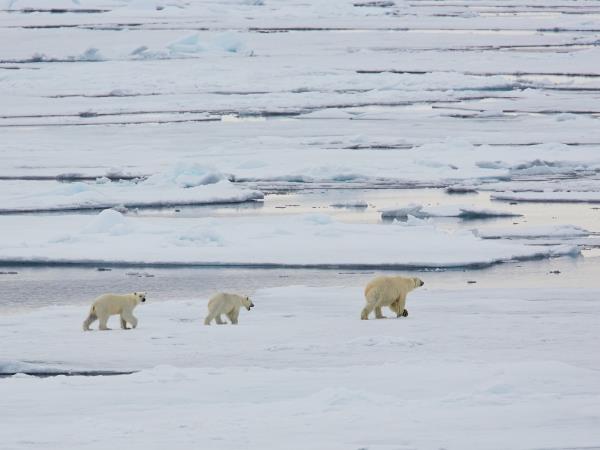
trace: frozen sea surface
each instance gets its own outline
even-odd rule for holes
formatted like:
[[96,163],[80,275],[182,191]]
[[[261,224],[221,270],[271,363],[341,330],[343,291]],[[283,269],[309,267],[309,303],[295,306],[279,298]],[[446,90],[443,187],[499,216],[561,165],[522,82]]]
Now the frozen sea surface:
[[[600,160],[600,7],[591,0],[529,2],[224,0],[202,2],[138,0],[0,0],[0,79],[0,259],[0,369],[10,377],[0,379],[0,447],[10,449],[106,449],[110,444],[130,448],[289,449],[591,449],[599,447],[600,397],[598,346],[598,203]],[[402,272],[423,278],[427,285],[409,295],[409,318],[359,321],[363,285],[387,263],[426,262],[428,270]],[[148,290],[149,302],[135,311],[141,322],[137,330],[83,333],[80,326],[92,298],[105,291]],[[202,327],[206,300],[215,289],[247,292],[258,307],[242,313],[239,326]],[[372,264],[369,269],[278,269],[138,267],[140,262],[226,262]],[[384,221],[380,211],[414,204],[439,214]],[[136,372],[115,377],[35,377],[14,372],[99,372]],[[503,263],[475,271],[455,266],[470,261]],[[509,211],[514,217],[482,218],[490,211]],[[194,206],[261,199],[232,206]],[[462,207],[481,216],[454,217]]]
[[363,285],[316,287],[289,286],[256,290],[252,296],[256,309],[241,312],[240,325],[202,326],[206,298],[146,303],[135,311],[141,322],[136,330],[82,333],[80,326],[86,312],[82,306],[56,306],[0,318],[0,367],[7,371],[140,370],[136,374],[110,377],[37,377],[18,375],[0,380],[0,392],[3,402],[1,429],[5,448],[106,448],[107,441],[133,448],[241,448],[446,448],[467,449],[593,448],[597,443],[600,397],[597,320],[599,304],[597,289],[491,289],[445,290],[426,285],[409,296],[407,318],[359,321]]

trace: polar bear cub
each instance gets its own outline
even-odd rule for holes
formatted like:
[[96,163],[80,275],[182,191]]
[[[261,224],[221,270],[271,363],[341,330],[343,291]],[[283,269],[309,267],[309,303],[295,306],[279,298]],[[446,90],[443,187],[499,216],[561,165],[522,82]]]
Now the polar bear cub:
[[381,308],[386,306],[396,313],[396,317],[404,316],[408,316],[408,312],[405,308],[406,296],[409,292],[425,284],[420,278],[407,278],[399,276],[379,276],[370,281],[367,285],[364,292],[366,301],[366,305],[361,312],[361,320],[367,320],[370,313],[374,310],[377,319],[384,318]]
[[95,299],[88,316],[83,323],[83,331],[90,331],[89,327],[95,320],[99,320],[99,330],[108,330],[107,323],[110,316],[120,314],[121,329],[127,329],[127,323],[130,323],[133,328],[136,328],[138,322],[137,318],[133,315],[133,310],[137,305],[146,301],[146,293],[142,293],[134,292],[135,293],[121,295],[113,294],[104,294]]
[[248,296],[244,296],[221,292],[214,295],[209,299],[208,306],[208,314],[205,319],[204,324],[209,326],[213,318],[217,324],[225,324],[221,317],[224,313],[230,320],[232,324],[237,324],[240,309],[244,307],[249,311],[254,305]]

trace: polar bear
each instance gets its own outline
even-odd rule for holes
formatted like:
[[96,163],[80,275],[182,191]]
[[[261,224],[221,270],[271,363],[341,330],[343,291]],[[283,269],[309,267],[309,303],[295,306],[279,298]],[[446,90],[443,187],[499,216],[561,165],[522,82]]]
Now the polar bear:
[[379,276],[370,281],[365,288],[365,298],[367,303],[361,313],[361,320],[368,320],[368,316],[374,308],[377,320],[385,317],[382,314],[381,307],[386,306],[396,313],[396,317],[404,316],[408,316],[408,312],[405,308],[406,296],[409,292],[425,284],[420,278],[407,278],[399,276]]
[[254,305],[248,296],[244,296],[233,294],[220,292],[211,297],[208,303],[208,310],[209,312],[205,319],[204,324],[209,325],[214,318],[217,324],[223,324],[227,323],[221,319],[221,315],[224,314],[229,318],[232,324],[237,324],[239,312],[241,307],[245,307],[249,311]]
[[137,305],[146,301],[146,293],[142,293],[134,292],[135,293],[121,295],[113,294],[104,294],[95,299],[88,316],[83,323],[83,331],[90,331],[89,327],[95,320],[99,319],[99,330],[108,330],[107,326],[107,322],[110,316],[120,314],[121,329],[127,329],[127,321],[131,324],[133,328],[136,328],[138,322],[137,318],[132,314],[133,310]]

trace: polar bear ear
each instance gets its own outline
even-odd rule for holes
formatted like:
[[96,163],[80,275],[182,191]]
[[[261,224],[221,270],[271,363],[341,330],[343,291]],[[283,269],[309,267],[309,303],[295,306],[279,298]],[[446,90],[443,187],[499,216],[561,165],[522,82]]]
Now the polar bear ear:
[[133,292],[135,293],[133,294],[137,296],[138,295],[137,292]]

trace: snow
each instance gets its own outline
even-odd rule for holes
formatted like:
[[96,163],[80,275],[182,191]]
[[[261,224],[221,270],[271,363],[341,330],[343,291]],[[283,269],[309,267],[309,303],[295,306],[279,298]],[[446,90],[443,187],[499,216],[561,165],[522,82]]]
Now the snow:
[[1,183],[5,187],[0,193],[0,212],[54,211],[84,209],[98,209],[114,207],[134,207],[211,204],[216,203],[237,203],[262,199],[263,193],[235,185],[226,179],[224,175],[216,171],[194,164],[178,164],[161,173],[155,174],[146,179],[124,180],[111,182],[108,178],[102,177],[93,182],[82,182],[64,183],[51,181],[31,183],[24,181],[6,181]]
[[276,217],[180,218],[176,220],[125,216],[116,211],[106,210],[92,217],[77,215],[45,216],[9,216],[0,221],[0,260],[5,262],[152,264],[275,266],[287,267],[302,266],[342,266],[447,267],[484,266],[507,261],[580,254],[574,246],[537,247],[520,244],[483,240],[466,231],[446,232],[422,221],[375,226],[368,224],[352,224],[335,221],[330,215],[311,214]]
[[[19,305],[28,286],[11,267],[9,301],[0,285],[0,307],[61,303],[95,290],[98,266],[123,265],[131,272],[110,271],[114,285],[168,284],[135,311],[141,321],[138,330],[82,333],[87,307],[64,305],[0,315],[0,396],[0,447],[10,449],[184,449],[515,449],[597,448],[600,423],[599,290],[578,288],[582,280],[593,285],[596,210],[584,205],[490,205],[488,199],[516,202],[600,202],[600,168],[598,4],[591,0],[520,2],[296,0],[0,0],[0,67],[0,264],[40,265],[25,270],[37,293]],[[315,270],[302,271],[315,286],[291,286],[247,292],[258,307],[241,313],[240,326],[201,326],[208,295],[180,296],[179,275],[188,266],[222,266],[219,276],[203,271],[207,286],[255,286],[267,278],[237,278],[230,266],[308,268],[420,269],[426,286],[409,294],[409,318],[359,321],[363,284],[352,277],[342,286],[327,288],[339,279]],[[176,206],[257,201],[266,196],[275,205],[255,208],[172,208]],[[431,274],[439,267],[448,278],[459,273],[469,289],[443,291]],[[500,263],[566,255],[532,269],[532,263],[509,264],[478,277],[470,270]],[[130,375],[37,377],[13,373],[138,371]],[[408,189],[396,199],[347,192],[363,188]],[[58,264],[85,265],[86,276],[75,284]],[[272,198],[287,191],[310,191],[302,205]],[[524,280],[531,269],[536,289],[521,289],[508,272]],[[458,197],[440,193],[458,187],[473,204],[454,204]],[[147,265],[169,266],[169,278],[147,272]],[[376,210],[400,203],[381,215],[402,220],[380,221]],[[323,195],[322,189],[345,189],[345,195]],[[500,289],[480,289],[486,276]],[[172,207],[158,213],[141,207]],[[444,217],[491,220],[469,222]]]
[[431,206],[426,206],[418,204],[412,204],[405,207],[393,208],[385,208],[381,210],[381,218],[394,218],[404,220],[409,216],[419,218],[442,217],[457,217],[466,220],[505,217],[518,217],[522,215],[508,211],[496,210],[471,206],[455,205]]
[[[105,12],[90,13],[0,12],[0,39],[14,44],[0,48],[2,91],[0,122],[4,141],[11,143],[0,156],[0,176],[57,176],[68,172],[101,178],[111,167],[125,168],[135,174],[152,175],[166,170],[175,161],[199,161],[240,180],[323,182],[412,183],[443,186],[537,175],[564,175],[600,169],[600,133],[595,110],[598,82],[596,62],[599,51],[588,14],[589,3],[578,2],[572,9],[557,3],[515,12],[508,6],[458,5],[397,2],[391,7],[358,7],[353,2],[243,1],[214,2],[88,1],[78,4],[68,1],[52,2],[58,8],[97,8]],[[7,2],[7,9],[48,8],[46,1]],[[560,14],[561,30],[556,30],[556,14]]]
[[[363,303],[361,286],[324,288],[300,286],[260,290],[250,294],[257,308],[241,313],[239,326],[202,326],[207,298],[162,301],[151,298],[134,312],[140,320],[137,330],[80,331],[88,308],[68,306],[47,308],[28,313],[0,317],[0,360],[18,363],[25,360],[66,369],[141,370],[131,375],[104,377],[63,377],[39,378],[16,376],[0,380],[0,395],[3,400],[2,436],[5,448],[106,448],[106,441],[133,448],[283,448],[441,448],[516,449],[593,447],[597,442],[594,432],[600,416],[600,394],[597,319],[599,313],[598,290],[570,289],[439,290],[428,284],[408,295],[408,318],[362,321],[358,318]],[[117,327],[115,317],[108,324]]]

